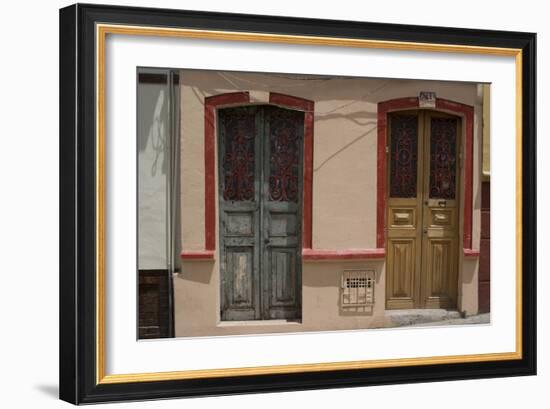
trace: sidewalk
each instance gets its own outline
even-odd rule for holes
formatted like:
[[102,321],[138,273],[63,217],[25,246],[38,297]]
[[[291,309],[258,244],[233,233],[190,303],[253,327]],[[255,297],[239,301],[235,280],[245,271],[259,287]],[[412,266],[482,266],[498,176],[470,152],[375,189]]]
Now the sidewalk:
[[386,327],[424,326],[460,325],[475,324],[485,324],[490,323],[490,313],[487,313],[464,317],[456,310],[434,309],[411,309],[407,310],[390,310],[386,311]]

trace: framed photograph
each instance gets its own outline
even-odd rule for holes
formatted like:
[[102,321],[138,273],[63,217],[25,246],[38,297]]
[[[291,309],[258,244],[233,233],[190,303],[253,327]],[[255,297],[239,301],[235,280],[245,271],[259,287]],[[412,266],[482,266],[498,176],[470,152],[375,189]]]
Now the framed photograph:
[[528,33],[124,7],[76,5],[60,9],[60,398],[74,404],[98,402],[343,387],[536,374],[536,265],[535,70],[536,34]]

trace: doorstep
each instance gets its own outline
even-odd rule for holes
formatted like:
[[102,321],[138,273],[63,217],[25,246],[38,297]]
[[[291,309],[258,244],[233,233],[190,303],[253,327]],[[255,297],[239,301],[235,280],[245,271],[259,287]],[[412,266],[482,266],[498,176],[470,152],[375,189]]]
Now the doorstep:
[[388,321],[389,327],[396,327],[407,326],[458,319],[463,318],[460,312],[456,310],[434,309],[401,309],[399,310],[386,310],[385,315]]

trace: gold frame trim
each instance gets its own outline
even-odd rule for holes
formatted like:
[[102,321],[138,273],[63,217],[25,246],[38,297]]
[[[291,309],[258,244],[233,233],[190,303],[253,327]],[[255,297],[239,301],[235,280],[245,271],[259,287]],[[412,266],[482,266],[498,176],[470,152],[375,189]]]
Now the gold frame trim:
[[[522,49],[457,45],[356,39],[224,31],[168,28],[109,24],[96,24],[96,31],[96,189],[96,233],[97,237],[96,246],[96,384],[108,384],[170,380],[197,379],[220,377],[326,371],[456,363],[516,360],[522,359],[522,222],[521,218],[522,210]],[[178,371],[105,375],[105,267],[104,263],[105,225],[104,191],[105,185],[105,43],[107,34],[188,38],[218,40],[349,47],[409,51],[420,51],[477,54],[515,57],[516,73],[516,348],[514,352],[375,360],[268,366]]]

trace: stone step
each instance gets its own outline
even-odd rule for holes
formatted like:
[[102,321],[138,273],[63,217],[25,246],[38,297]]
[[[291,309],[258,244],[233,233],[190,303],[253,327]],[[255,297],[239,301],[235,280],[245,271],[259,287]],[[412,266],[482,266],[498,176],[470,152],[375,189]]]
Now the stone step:
[[409,309],[405,310],[388,310],[385,312],[386,316],[390,321],[392,326],[397,327],[414,325],[462,318],[461,313],[455,310],[435,309]]

